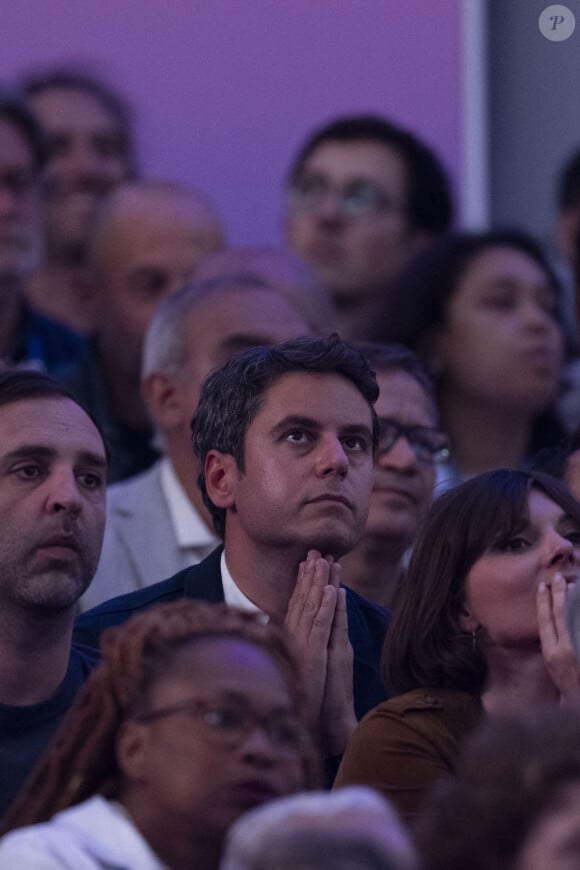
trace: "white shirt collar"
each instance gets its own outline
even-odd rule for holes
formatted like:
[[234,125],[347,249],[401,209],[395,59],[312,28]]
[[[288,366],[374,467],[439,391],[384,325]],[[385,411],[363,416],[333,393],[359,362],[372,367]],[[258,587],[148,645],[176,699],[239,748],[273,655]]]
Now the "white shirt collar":
[[171,522],[175,532],[177,542],[180,548],[203,548],[209,550],[213,549],[219,542],[217,538],[207,527],[201,516],[193,505],[177,477],[170,461],[166,456],[160,460],[160,485],[168,506]]
[[221,557],[220,567],[225,603],[231,606],[247,612],[255,613],[261,615],[261,620],[264,624],[269,621],[269,617],[254,604],[239,588],[236,584],[227,566],[225,555],[225,551],[223,551]]

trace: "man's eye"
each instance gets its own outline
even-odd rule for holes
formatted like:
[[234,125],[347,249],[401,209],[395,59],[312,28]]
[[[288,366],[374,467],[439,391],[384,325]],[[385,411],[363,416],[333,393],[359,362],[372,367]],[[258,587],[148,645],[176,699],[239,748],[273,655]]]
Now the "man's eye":
[[302,430],[295,429],[297,430],[292,430],[286,434],[286,440],[291,443],[298,444],[302,444],[307,443],[308,439],[307,433]]
[[137,295],[146,298],[156,297],[160,295],[165,291],[167,284],[167,276],[163,271],[152,269],[139,272],[133,276],[132,285],[133,289]]
[[88,489],[97,489],[103,486],[104,481],[100,475],[93,473],[85,473],[79,475],[79,480],[82,486]]
[[217,729],[226,731],[239,729],[242,725],[243,717],[239,710],[229,707],[215,707],[206,711],[204,715],[204,719],[207,725]]
[[343,439],[343,443],[344,447],[350,451],[362,452],[366,452],[367,448],[367,442],[363,437],[359,436],[350,436]]
[[28,464],[26,465],[17,467],[13,470],[16,475],[21,479],[26,480],[33,480],[37,478],[41,475],[41,470],[39,466],[35,465]]

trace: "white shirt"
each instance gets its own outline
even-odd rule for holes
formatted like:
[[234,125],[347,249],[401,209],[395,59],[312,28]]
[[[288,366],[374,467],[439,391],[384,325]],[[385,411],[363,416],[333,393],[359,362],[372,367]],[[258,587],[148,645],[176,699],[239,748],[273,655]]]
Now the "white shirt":
[[159,474],[160,486],[166,500],[171,521],[179,547],[191,551],[191,563],[199,561],[211,552],[219,542],[217,537],[208,528],[189,498],[177,477],[171,463],[167,457],[163,457],[160,461]]
[[238,587],[232,577],[227,565],[224,551],[221,556],[220,569],[225,603],[230,606],[235,607],[246,612],[256,613],[261,615],[261,621],[265,624],[269,621],[269,617],[254,604]]
[[0,840],[0,870],[168,870],[151,849],[121,806],[97,794],[88,800],[63,811],[54,816],[49,822],[17,829]]

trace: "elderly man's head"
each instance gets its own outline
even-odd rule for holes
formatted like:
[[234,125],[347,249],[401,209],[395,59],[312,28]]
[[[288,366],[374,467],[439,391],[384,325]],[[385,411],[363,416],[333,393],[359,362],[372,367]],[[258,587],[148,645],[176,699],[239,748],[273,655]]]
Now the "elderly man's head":
[[224,237],[222,225],[213,208],[202,195],[184,186],[162,181],[147,181],[122,185],[112,192],[99,217],[91,245],[90,264],[96,287],[94,321],[99,350],[104,360],[121,372],[139,377],[143,339],[153,311],[161,299],[184,286],[193,276],[204,256],[223,247]]

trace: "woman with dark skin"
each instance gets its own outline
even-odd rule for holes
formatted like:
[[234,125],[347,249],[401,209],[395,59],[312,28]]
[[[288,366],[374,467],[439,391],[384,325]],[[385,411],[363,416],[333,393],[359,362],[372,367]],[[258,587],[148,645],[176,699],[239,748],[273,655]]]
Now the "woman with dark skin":
[[580,576],[580,506],[560,482],[539,473],[499,470],[481,475],[444,494],[436,502],[415,545],[405,583],[395,607],[384,650],[384,676],[395,697],[375,708],[361,721],[347,747],[335,785],[360,784],[372,785],[388,797],[407,820],[416,820],[425,794],[439,777],[453,770],[462,741],[484,716],[541,703],[580,700],[579,671],[565,621],[565,602],[568,591]]
[[440,479],[449,485],[496,467],[520,468],[537,449],[556,443],[563,432],[554,408],[561,385],[565,343],[559,307],[561,294],[559,284],[540,247],[526,234],[515,231],[494,231],[486,233],[468,233],[451,237],[420,258],[409,269],[391,298],[376,335],[380,341],[399,341],[415,350],[428,366],[435,380],[442,428],[451,439],[453,461]]
[[281,630],[228,607],[184,600],[145,611],[103,637],[102,661],[85,684],[55,740],[18,797],[4,828],[32,826],[12,833],[0,843],[0,867],[78,868],[84,870],[116,866],[137,870],[154,870],[158,868],[214,870],[218,865],[223,839],[230,824],[242,813],[273,798],[311,787],[318,782],[317,758],[313,750],[297,665]]

